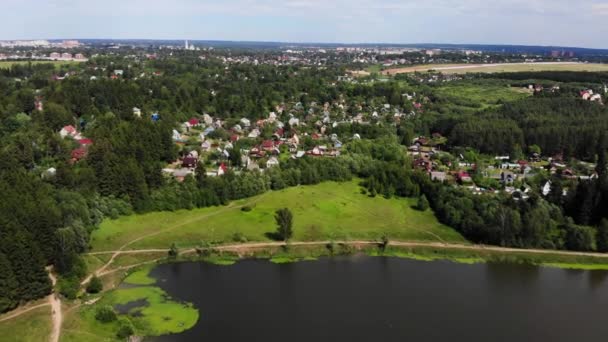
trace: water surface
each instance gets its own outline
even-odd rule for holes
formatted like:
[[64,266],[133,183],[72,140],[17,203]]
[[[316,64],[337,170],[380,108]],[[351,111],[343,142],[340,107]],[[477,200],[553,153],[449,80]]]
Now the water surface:
[[151,272],[162,288],[175,298],[193,303],[199,309],[201,318],[195,327],[181,334],[159,337],[155,341],[395,341],[608,341],[608,273],[601,271],[575,271],[506,264],[488,264],[466,265],[447,262],[426,262],[392,258],[361,257],[324,258],[318,261],[279,265],[259,260],[244,260],[232,266],[219,266],[196,262],[160,265]]

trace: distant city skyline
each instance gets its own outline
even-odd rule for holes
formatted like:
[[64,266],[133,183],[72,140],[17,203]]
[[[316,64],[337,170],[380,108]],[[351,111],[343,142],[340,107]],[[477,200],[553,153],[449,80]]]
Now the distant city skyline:
[[408,0],[286,0],[282,1],[260,0],[227,0],[223,1],[201,0],[106,0],[102,2],[79,0],[3,0],[3,13],[0,17],[0,40],[25,39],[151,39],[264,41],[332,43],[383,43],[406,44],[430,43],[530,45],[585,47],[590,48],[608,48],[608,0],[503,0],[498,3],[481,0],[428,0],[423,2]]

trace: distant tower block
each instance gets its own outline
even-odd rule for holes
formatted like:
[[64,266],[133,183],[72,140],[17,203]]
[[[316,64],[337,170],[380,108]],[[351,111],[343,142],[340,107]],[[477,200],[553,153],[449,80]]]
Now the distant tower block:
[[185,42],[185,50],[188,50],[189,48],[189,44],[187,39]]

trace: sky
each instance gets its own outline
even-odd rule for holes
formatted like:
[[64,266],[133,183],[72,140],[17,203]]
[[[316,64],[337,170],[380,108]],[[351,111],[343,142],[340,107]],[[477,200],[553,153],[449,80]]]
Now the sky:
[[77,38],[226,40],[257,41],[351,43],[410,43],[507,44],[567,46],[597,48],[608,48],[608,0],[101,0],[0,0],[0,40],[19,39],[48,39]]

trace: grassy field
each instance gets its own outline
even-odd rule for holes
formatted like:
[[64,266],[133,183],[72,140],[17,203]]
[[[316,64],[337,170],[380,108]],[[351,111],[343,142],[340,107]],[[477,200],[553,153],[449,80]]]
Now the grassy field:
[[511,64],[446,64],[424,65],[409,67],[388,69],[382,73],[392,75],[401,73],[426,72],[433,70],[448,74],[483,73],[538,71],[588,71],[592,72],[603,71],[608,71],[608,64],[590,63],[515,63]]
[[[250,199],[238,201],[229,206],[198,209],[190,211],[160,212],[126,217],[104,221],[92,236],[92,251],[107,251],[116,250],[135,239],[140,239],[130,245],[128,249],[167,248],[173,241],[181,247],[189,247],[197,245],[201,240],[219,242],[232,242],[234,236],[238,233],[249,241],[270,241],[266,234],[275,231],[274,213],[277,209],[285,207],[290,208],[294,215],[294,240],[307,241],[334,239],[377,239],[385,232],[392,239],[425,241],[466,242],[462,236],[452,229],[439,223],[431,211],[420,212],[412,208],[416,199],[386,199],[381,197],[371,198],[361,194],[357,181],[343,183],[328,182],[313,186],[301,186],[264,194]],[[252,211],[246,212],[239,208],[244,205],[252,206]]]
[[57,68],[63,65],[73,65],[82,62],[74,61],[0,61],[0,69],[5,69],[17,64],[26,65],[29,63],[34,64],[51,64],[55,66]]
[[437,89],[438,93],[448,98],[451,106],[460,107],[470,107],[480,105],[477,109],[484,109],[495,106],[500,102],[510,102],[520,100],[531,95],[531,93],[523,89],[494,84],[466,84],[452,83]]
[[47,341],[52,329],[51,325],[50,306],[45,306],[31,311],[13,319],[6,321],[0,323],[0,341],[23,342],[32,342]]

